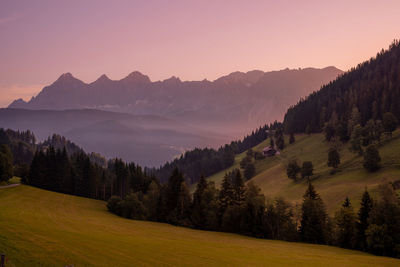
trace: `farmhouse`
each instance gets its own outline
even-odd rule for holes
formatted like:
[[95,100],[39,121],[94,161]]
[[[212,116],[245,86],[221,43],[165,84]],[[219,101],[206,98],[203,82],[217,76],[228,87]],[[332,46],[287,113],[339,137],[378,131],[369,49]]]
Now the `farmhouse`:
[[263,155],[267,157],[271,157],[274,156],[277,152],[277,150],[270,146],[266,147],[263,150]]

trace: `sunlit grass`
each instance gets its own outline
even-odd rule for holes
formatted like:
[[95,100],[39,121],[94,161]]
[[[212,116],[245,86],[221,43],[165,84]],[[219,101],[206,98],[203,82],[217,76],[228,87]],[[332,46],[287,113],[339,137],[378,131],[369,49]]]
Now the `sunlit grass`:
[[[332,168],[327,166],[327,160],[330,144],[325,141],[323,134],[301,135],[296,135],[296,142],[293,144],[288,144],[288,136],[285,136],[285,140],[286,146],[280,155],[259,161],[255,161],[256,171],[256,176],[250,179],[260,186],[267,198],[282,197],[294,203],[300,203],[307,186],[306,181],[295,182],[287,177],[286,172],[286,165],[290,159],[296,159],[301,166],[303,161],[312,161],[315,169],[312,180],[317,190],[321,195],[327,207],[329,213],[333,214],[347,196],[352,200],[353,206],[358,207],[358,203],[363,191],[367,188],[373,192],[376,190],[376,186],[383,181],[387,181],[400,180],[400,130],[394,132],[392,139],[384,140],[379,148],[380,155],[382,159],[381,163],[382,167],[379,171],[372,173],[367,172],[362,166],[363,158],[356,154],[350,152],[348,144],[340,146],[341,164],[335,174],[331,174]],[[225,171],[222,171],[208,178],[219,184],[223,177]],[[229,169],[239,168],[239,162],[245,156],[246,152],[236,156],[235,165]],[[264,147],[269,145],[269,139],[252,149],[256,151],[261,151]]]
[[0,252],[6,254],[9,266],[62,266],[69,264],[76,266],[240,266],[400,266],[400,260],[374,256],[360,252],[325,246],[258,239],[232,234],[194,230],[165,224],[131,220],[122,218],[107,212],[105,202],[56,193],[22,185],[17,187],[0,190]]

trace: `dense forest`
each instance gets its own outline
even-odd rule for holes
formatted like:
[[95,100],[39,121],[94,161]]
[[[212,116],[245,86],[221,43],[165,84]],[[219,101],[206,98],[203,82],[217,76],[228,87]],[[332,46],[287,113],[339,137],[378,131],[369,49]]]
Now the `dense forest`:
[[[84,156],[90,159],[91,164],[95,164],[104,168],[107,167],[107,160],[102,156],[96,153],[85,154],[84,150],[64,137],[53,133],[53,135],[42,142],[36,144],[36,136],[30,131],[15,131],[7,128],[7,130],[0,128],[0,144],[3,148],[3,155],[7,155],[7,158],[11,158],[11,164],[12,166],[10,174],[7,179],[2,180],[7,180],[15,175],[24,179],[27,179],[31,165],[31,163],[39,157],[42,158],[50,152],[55,153],[57,152],[57,156],[63,152],[64,159],[68,157],[69,162],[78,155]],[[54,163],[51,161],[47,160],[47,163],[52,164]],[[67,193],[71,191],[65,189]],[[60,191],[62,190],[55,189],[55,191]],[[11,151],[9,153],[5,151]]]
[[119,159],[109,160],[106,167],[100,165],[93,161],[90,154],[88,155],[82,152],[75,153],[71,156],[68,156],[66,149],[56,149],[51,145],[44,151],[40,150],[36,152],[29,169],[29,174],[21,179],[24,183],[49,190],[59,192],[86,197],[107,200],[114,194],[124,199],[130,192],[142,191],[146,192],[148,187],[152,181],[157,179],[149,177],[143,172],[141,167],[132,163],[128,164]]
[[[335,80],[324,86],[318,92],[314,92],[305,99],[301,100],[298,104],[288,109],[284,119],[285,132],[290,133],[321,132],[328,123],[338,124],[340,131],[348,131],[347,127],[355,111],[359,112],[359,122],[361,126],[365,125],[369,120],[382,120],[385,113],[390,112],[400,119],[400,43],[396,39],[390,46],[388,50],[383,50],[374,57],[343,74]],[[342,134],[350,136],[351,132]]]

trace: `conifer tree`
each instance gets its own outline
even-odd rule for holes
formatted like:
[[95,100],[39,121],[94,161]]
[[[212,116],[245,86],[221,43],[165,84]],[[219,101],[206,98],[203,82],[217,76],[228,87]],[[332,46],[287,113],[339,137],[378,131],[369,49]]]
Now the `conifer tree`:
[[233,185],[233,196],[234,204],[239,205],[239,206],[244,202],[245,196],[245,192],[246,190],[244,182],[242,178],[242,176],[239,170],[238,170],[234,178]]
[[190,226],[190,212],[191,198],[189,190],[185,181],[184,180],[181,184],[180,189],[178,196],[177,202],[176,211],[178,222],[181,225],[186,226]]
[[330,123],[326,123],[324,127],[325,139],[328,143],[329,142],[334,138],[336,134],[336,130],[334,126],[329,122]]
[[328,230],[327,220],[328,218],[326,213],[325,206],[319,195],[315,190],[310,181],[303,198],[302,211],[301,223],[300,228],[300,234],[301,240],[305,242],[323,244],[327,242]]
[[336,244],[341,247],[348,248],[354,248],[355,244],[355,232],[356,218],[355,214],[348,197],[347,196],[341,208],[335,215],[335,221],[337,230],[336,231]]
[[368,250],[375,254],[394,257],[399,257],[400,237],[400,200],[392,185],[388,183],[384,183],[379,186],[380,199],[374,203],[373,207],[370,213],[368,230],[366,232]]
[[248,182],[247,189],[245,195],[241,217],[240,228],[242,233],[250,234],[253,236],[261,237],[264,232],[263,225],[264,221],[265,205],[265,197],[262,193],[260,188],[256,186],[253,182]]
[[218,200],[219,204],[219,208],[218,215],[220,224],[221,224],[223,215],[228,207],[233,204],[234,198],[234,192],[232,184],[231,179],[227,173],[226,173],[223,179],[220,190]]
[[145,206],[147,210],[147,219],[151,220],[152,221],[156,221],[161,211],[160,210],[161,207],[159,205],[161,192],[160,194],[160,186],[153,180],[148,187],[146,194],[143,201]]
[[351,151],[359,154],[360,155],[364,154],[363,153],[362,142],[362,129],[361,125],[358,124],[351,128],[353,129],[350,140],[350,149]]
[[295,138],[293,132],[290,133],[289,144],[293,144],[295,142]]
[[191,216],[194,226],[201,228],[203,227],[204,218],[205,214],[204,199],[204,194],[207,187],[207,182],[204,176],[205,175],[201,175],[200,179],[196,187],[196,190],[193,195],[192,214]]
[[167,210],[170,211],[174,210],[176,208],[179,194],[182,188],[182,184],[184,181],[183,174],[177,169],[179,168],[175,168],[170,177],[168,181],[166,193],[167,206]]
[[334,169],[338,168],[338,167],[340,163],[340,155],[336,148],[331,148],[328,153],[328,160],[327,164],[329,167],[333,167]]
[[285,146],[284,138],[282,134],[278,136],[276,140],[276,145],[279,150],[283,150]]
[[350,137],[349,136],[348,129],[346,123],[343,121],[338,124],[336,131],[338,137],[340,141],[344,143],[348,141]]
[[363,193],[360,205],[360,208],[358,212],[358,219],[356,225],[356,231],[357,229],[356,236],[357,248],[364,251],[367,249],[366,236],[366,231],[368,228],[369,224],[368,220],[373,206],[373,201],[368,191],[366,189],[364,193]]
[[353,134],[354,128],[356,125],[361,125],[361,115],[358,108],[357,107],[353,107],[350,118],[348,121],[348,132]]
[[13,156],[11,151],[8,145],[4,144],[0,146],[0,182],[4,181],[8,181],[13,175]]
[[188,225],[188,222],[184,220],[189,217],[190,200],[190,196],[189,192],[182,174],[176,167],[171,175],[166,188],[165,197],[166,209],[167,217],[167,221],[174,224],[182,223],[183,224]]
[[390,137],[391,136],[393,131],[397,128],[398,120],[392,113],[388,112],[383,115],[383,125],[385,132],[389,133]]
[[301,174],[302,178],[303,178],[307,177],[308,181],[313,174],[313,170],[314,171],[313,165],[311,161],[304,161],[301,170]]
[[200,179],[195,192],[193,198],[192,212],[191,217],[193,225],[197,228],[204,229],[217,229],[218,225],[217,214],[217,192],[214,182],[207,182],[203,175]]

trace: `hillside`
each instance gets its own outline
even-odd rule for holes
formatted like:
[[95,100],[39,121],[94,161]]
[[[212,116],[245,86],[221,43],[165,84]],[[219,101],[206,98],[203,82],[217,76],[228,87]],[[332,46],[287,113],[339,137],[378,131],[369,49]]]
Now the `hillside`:
[[[360,114],[356,122],[364,126],[370,119],[377,120],[382,120],[383,116],[386,112],[390,112],[400,119],[400,74],[400,42],[396,39],[387,50],[382,50],[369,60],[359,64],[333,81],[323,87],[317,92],[310,94],[307,98],[303,99],[293,106],[289,108],[285,115],[284,122],[286,133],[294,132],[299,133],[310,132],[318,132],[322,130],[326,123],[335,124],[346,126],[352,117],[353,110],[356,109]],[[352,132],[346,133],[341,134],[350,136]]]
[[[378,171],[374,173],[370,173],[365,170],[362,165],[363,158],[349,151],[349,144],[345,144],[340,148],[341,162],[337,174],[330,174],[331,168],[327,166],[327,162],[329,145],[324,139],[323,134],[315,134],[307,135],[303,134],[295,135],[296,141],[294,144],[288,144],[288,137],[285,136],[286,148],[282,151],[280,155],[255,162],[256,170],[256,176],[251,179],[255,184],[259,185],[268,198],[281,197],[294,203],[301,203],[303,195],[306,189],[306,181],[295,182],[287,177],[286,172],[286,165],[290,159],[297,159],[300,164],[307,160],[312,161],[315,169],[312,179],[313,183],[326,205],[329,213],[332,215],[347,196],[349,197],[356,208],[358,208],[359,201],[362,194],[366,187],[373,193],[377,185],[383,181],[392,181],[400,179],[400,129],[393,133],[393,138],[382,142],[379,152],[382,159],[382,168]],[[221,182],[225,172],[239,167],[240,160],[245,156],[246,152],[236,156],[234,165],[230,168],[207,178],[216,182],[217,184]],[[263,148],[269,145],[269,139],[252,149],[261,152]]]
[[8,261],[6,266],[63,266],[70,263],[76,266],[151,266],[155,265],[188,266],[266,266],[384,266],[398,266],[400,261],[392,258],[378,257],[355,251],[341,249],[334,247],[256,239],[233,234],[200,231],[164,224],[124,219],[107,212],[104,202],[46,191],[27,186],[19,186],[14,188],[0,189],[0,250],[6,254]]
[[170,118],[196,126],[226,134],[234,134],[238,137],[269,121],[282,120],[287,108],[295,103],[301,98],[318,89],[337,77],[342,71],[334,67],[328,67],[321,69],[311,68],[274,71],[270,72],[257,71],[241,72],[235,72],[212,81],[205,80],[199,81],[182,81],[176,77],[160,81],[151,81],[148,76],[135,72],[120,80],[111,80],[104,74],[92,83],[85,83],[68,73],[62,75],[52,84],[43,88],[39,94],[27,102],[20,100],[14,101],[8,108],[64,110],[69,109],[83,109],[87,108],[127,113],[138,115],[156,115]]

